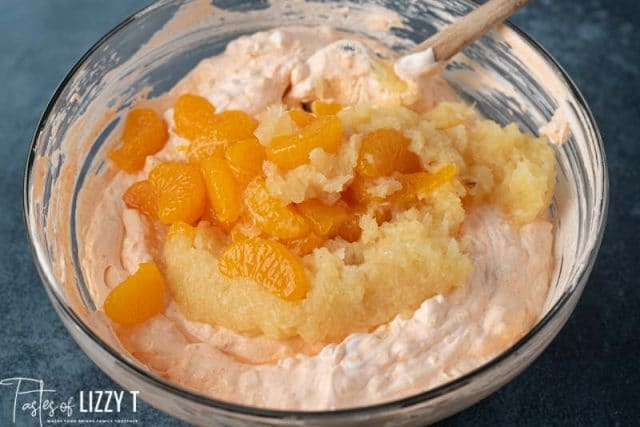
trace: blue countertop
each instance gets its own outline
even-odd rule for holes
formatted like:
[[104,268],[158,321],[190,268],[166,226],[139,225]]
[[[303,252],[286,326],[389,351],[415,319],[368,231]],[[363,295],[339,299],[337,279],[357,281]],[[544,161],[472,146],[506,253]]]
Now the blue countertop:
[[[542,43],[570,74],[586,98],[600,126],[607,153],[611,184],[611,198],[607,229],[598,259],[582,298],[566,326],[539,359],[518,378],[487,399],[442,423],[446,426],[463,425],[628,425],[640,423],[640,261],[638,247],[640,240],[640,143],[635,126],[640,126],[640,3],[630,0],[539,0],[517,15],[512,21]],[[89,360],[70,337],[46,297],[29,250],[22,219],[22,174],[28,146],[40,115],[59,81],[77,60],[103,34],[150,1],[66,0],[0,0],[0,85],[3,96],[0,109],[0,244],[4,255],[0,259],[0,378],[23,377],[43,379],[48,387],[65,396],[77,395],[80,390],[121,390]],[[174,426],[183,424],[139,401],[135,418],[140,425]],[[12,386],[0,387],[0,426],[11,425],[13,397]],[[24,417],[16,425],[27,421]]]

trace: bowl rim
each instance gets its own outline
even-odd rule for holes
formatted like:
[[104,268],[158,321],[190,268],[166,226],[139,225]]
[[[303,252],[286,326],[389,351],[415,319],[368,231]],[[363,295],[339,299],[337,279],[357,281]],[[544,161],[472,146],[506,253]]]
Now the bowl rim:
[[[325,420],[347,416],[369,416],[387,411],[403,409],[441,397],[465,386],[475,378],[493,371],[524,348],[573,300],[577,302],[585,286],[592,269],[601,244],[606,225],[609,201],[609,182],[606,156],[601,135],[594,117],[585,99],[569,75],[545,48],[527,33],[508,21],[503,23],[540,55],[564,83],[586,114],[587,122],[593,131],[596,151],[602,161],[602,200],[596,238],[588,250],[587,261],[578,276],[573,290],[564,293],[531,330],[510,347],[492,359],[459,377],[433,388],[402,398],[366,406],[349,407],[335,410],[314,411],[270,409],[239,404],[206,396],[160,377],[125,358],[92,331],[88,326],[61,298],[52,288],[57,281],[50,268],[43,268],[37,251],[40,245],[36,230],[32,228],[29,220],[32,207],[29,198],[37,144],[52,111],[67,85],[75,76],[77,72],[91,56],[116,34],[137,20],[160,8],[178,0],[160,0],[135,12],[115,26],[90,47],[73,66],[57,86],[39,120],[30,143],[23,176],[23,219],[35,264],[50,299],[62,311],[57,314],[68,316],[83,335],[94,343],[105,353],[131,373],[139,375],[155,387],[179,397],[229,414],[277,419],[287,418]],[[464,0],[475,8],[477,4]],[[97,366],[104,371],[97,363],[93,362]],[[574,306],[567,317],[573,312]]]

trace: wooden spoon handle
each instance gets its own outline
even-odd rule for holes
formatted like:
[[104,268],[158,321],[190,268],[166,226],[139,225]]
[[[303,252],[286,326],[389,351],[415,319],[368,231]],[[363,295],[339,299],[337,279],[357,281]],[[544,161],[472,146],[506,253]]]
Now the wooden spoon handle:
[[417,52],[432,48],[434,55],[436,61],[444,61],[449,59],[496,25],[502,22],[532,0],[489,0],[470,13],[431,37],[411,50]]

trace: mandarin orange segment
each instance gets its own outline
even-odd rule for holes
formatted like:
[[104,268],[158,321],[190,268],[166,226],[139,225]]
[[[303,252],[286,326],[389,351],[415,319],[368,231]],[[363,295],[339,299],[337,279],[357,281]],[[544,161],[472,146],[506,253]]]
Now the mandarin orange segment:
[[295,239],[282,240],[281,242],[288,248],[296,255],[300,256],[304,256],[310,254],[317,248],[323,245],[326,241],[326,237],[321,236],[311,231],[308,235]]
[[369,193],[368,188],[372,181],[372,180],[359,175],[356,175],[345,191],[344,194],[344,198],[350,203],[356,205],[364,205],[381,200],[381,199]]
[[422,165],[419,156],[415,153],[407,149],[401,153],[401,155],[398,164],[398,171],[404,173],[413,173],[418,172],[422,170]]
[[202,221],[206,221],[210,223],[210,224],[214,224],[216,221],[216,217],[215,212],[213,208],[209,202],[208,203],[208,199],[202,216],[200,219]]
[[214,116],[207,128],[203,132],[193,139],[187,151],[187,156],[191,162],[197,162],[211,156],[224,157],[225,149],[232,143],[241,140],[253,138],[253,133],[258,126],[258,122],[250,116],[242,111],[228,110]]
[[119,168],[127,173],[132,174],[141,170],[144,166],[146,158],[146,155],[142,152],[130,145],[124,144],[112,150],[108,154],[109,159],[115,163]]
[[126,191],[123,196],[123,200],[127,207],[132,209],[136,209],[151,218],[155,218],[157,216],[158,202],[158,197],[151,183],[147,180],[143,180],[132,184]]
[[416,154],[409,151],[408,147],[410,140],[399,131],[392,129],[379,129],[368,133],[363,136],[356,171],[361,175],[368,178],[376,178],[389,175],[396,171],[405,172],[416,172],[420,170],[420,161]]
[[196,166],[177,162],[167,162],[156,166],[149,175],[149,180],[158,196],[158,205],[157,216],[162,223],[169,224],[177,222],[194,223],[203,215],[206,205],[206,192],[205,185],[199,170]]
[[333,102],[314,101],[312,104],[311,109],[313,113],[319,116],[328,115],[334,115],[338,113],[343,108],[341,104]]
[[309,162],[309,155],[312,150],[316,148],[320,148],[329,153],[335,153],[339,147],[344,133],[343,126],[339,118],[335,116],[330,115],[318,117],[305,127],[298,132],[291,135],[282,135],[274,138],[266,150],[267,158],[280,167],[286,170],[292,169]]
[[307,234],[310,230],[306,220],[290,206],[283,206],[280,201],[269,193],[263,178],[256,178],[247,187],[245,191],[244,198],[245,205],[250,215],[257,227],[265,233],[277,238],[288,239],[298,238]]
[[305,298],[309,288],[303,267],[299,259],[294,255],[282,244],[274,241],[260,238],[252,238],[233,243],[228,247],[219,259],[218,266],[220,273],[230,278],[243,278],[252,280],[280,298],[290,301],[296,301]]
[[306,127],[308,125],[315,119],[315,116],[312,114],[302,110],[290,110],[288,113],[290,117],[296,125],[300,128]]
[[159,314],[164,310],[165,298],[164,292],[165,287],[163,276],[154,263],[141,263],[137,271],[111,290],[104,303],[103,309],[106,315],[113,321],[122,325],[133,325],[141,323]]
[[339,228],[348,220],[349,216],[348,207],[345,202],[339,201],[332,205],[327,205],[316,199],[311,199],[296,205],[296,209],[305,217],[310,224],[314,232],[321,236],[325,236],[330,238],[337,235]]
[[213,138],[219,141],[230,142],[236,141],[253,137],[253,133],[257,129],[259,122],[245,112],[237,110],[227,110],[218,114],[215,118],[213,125]]
[[211,157],[202,161],[200,165],[206,188],[209,202],[213,209],[217,221],[223,224],[229,225],[235,221],[239,216],[242,209],[241,188],[225,160],[215,157]]
[[215,107],[205,98],[201,96],[190,94],[186,94],[179,97],[174,107],[174,119],[176,131],[179,135],[191,141],[209,134],[213,122],[215,118]]
[[191,163],[198,163],[203,160],[210,157],[216,157],[223,158],[227,144],[209,140],[205,138],[200,138],[191,142],[187,148],[187,157]]
[[412,201],[421,196],[426,196],[441,186],[451,182],[455,177],[457,173],[457,169],[455,165],[449,164],[432,174],[427,172],[422,172],[400,175],[395,178],[402,184],[402,189],[390,195],[388,200],[394,203],[404,203]]
[[166,124],[162,118],[154,110],[147,108],[138,108],[130,111],[126,117],[122,137],[122,145],[115,149],[109,152],[109,158],[121,169],[128,173],[136,173],[144,167],[146,156],[154,154],[161,150],[164,146],[168,138],[168,133]]
[[265,149],[255,137],[240,140],[230,144],[225,150],[224,154],[225,158],[235,177],[241,182],[248,182],[262,172],[262,164],[266,158]]

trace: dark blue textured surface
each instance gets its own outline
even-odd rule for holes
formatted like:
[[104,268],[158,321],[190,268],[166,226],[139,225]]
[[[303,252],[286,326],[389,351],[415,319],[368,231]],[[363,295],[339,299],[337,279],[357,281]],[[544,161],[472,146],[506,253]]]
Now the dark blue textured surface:
[[[538,0],[512,20],[543,44],[572,76],[592,108],[605,141],[611,180],[611,200],[608,227],[596,266],[575,313],[550,347],[528,370],[493,396],[442,424],[450,425],[632,425],[640,423],[640,308],[640,261],[637,247],[640,240],[640,137],[640,4],[631,0],[618,1],[590,0]],[[149,1],[29,0],[0,0],[0,194],[1,200],[0,233],[0,379],[17,375],[43,379],[63,396],[73,395],[82,389],[120,389],[100,372],[70,338],[48,301],[34,267],[23,228],[21,207],[23,162],[38,119],[56,85],[85,50],[112,27]],[[135,417],[141,425],[174,426],[180,423],[142,403]],[[0,387],[0,425],[10,425],[10,394],[7,387]]]

